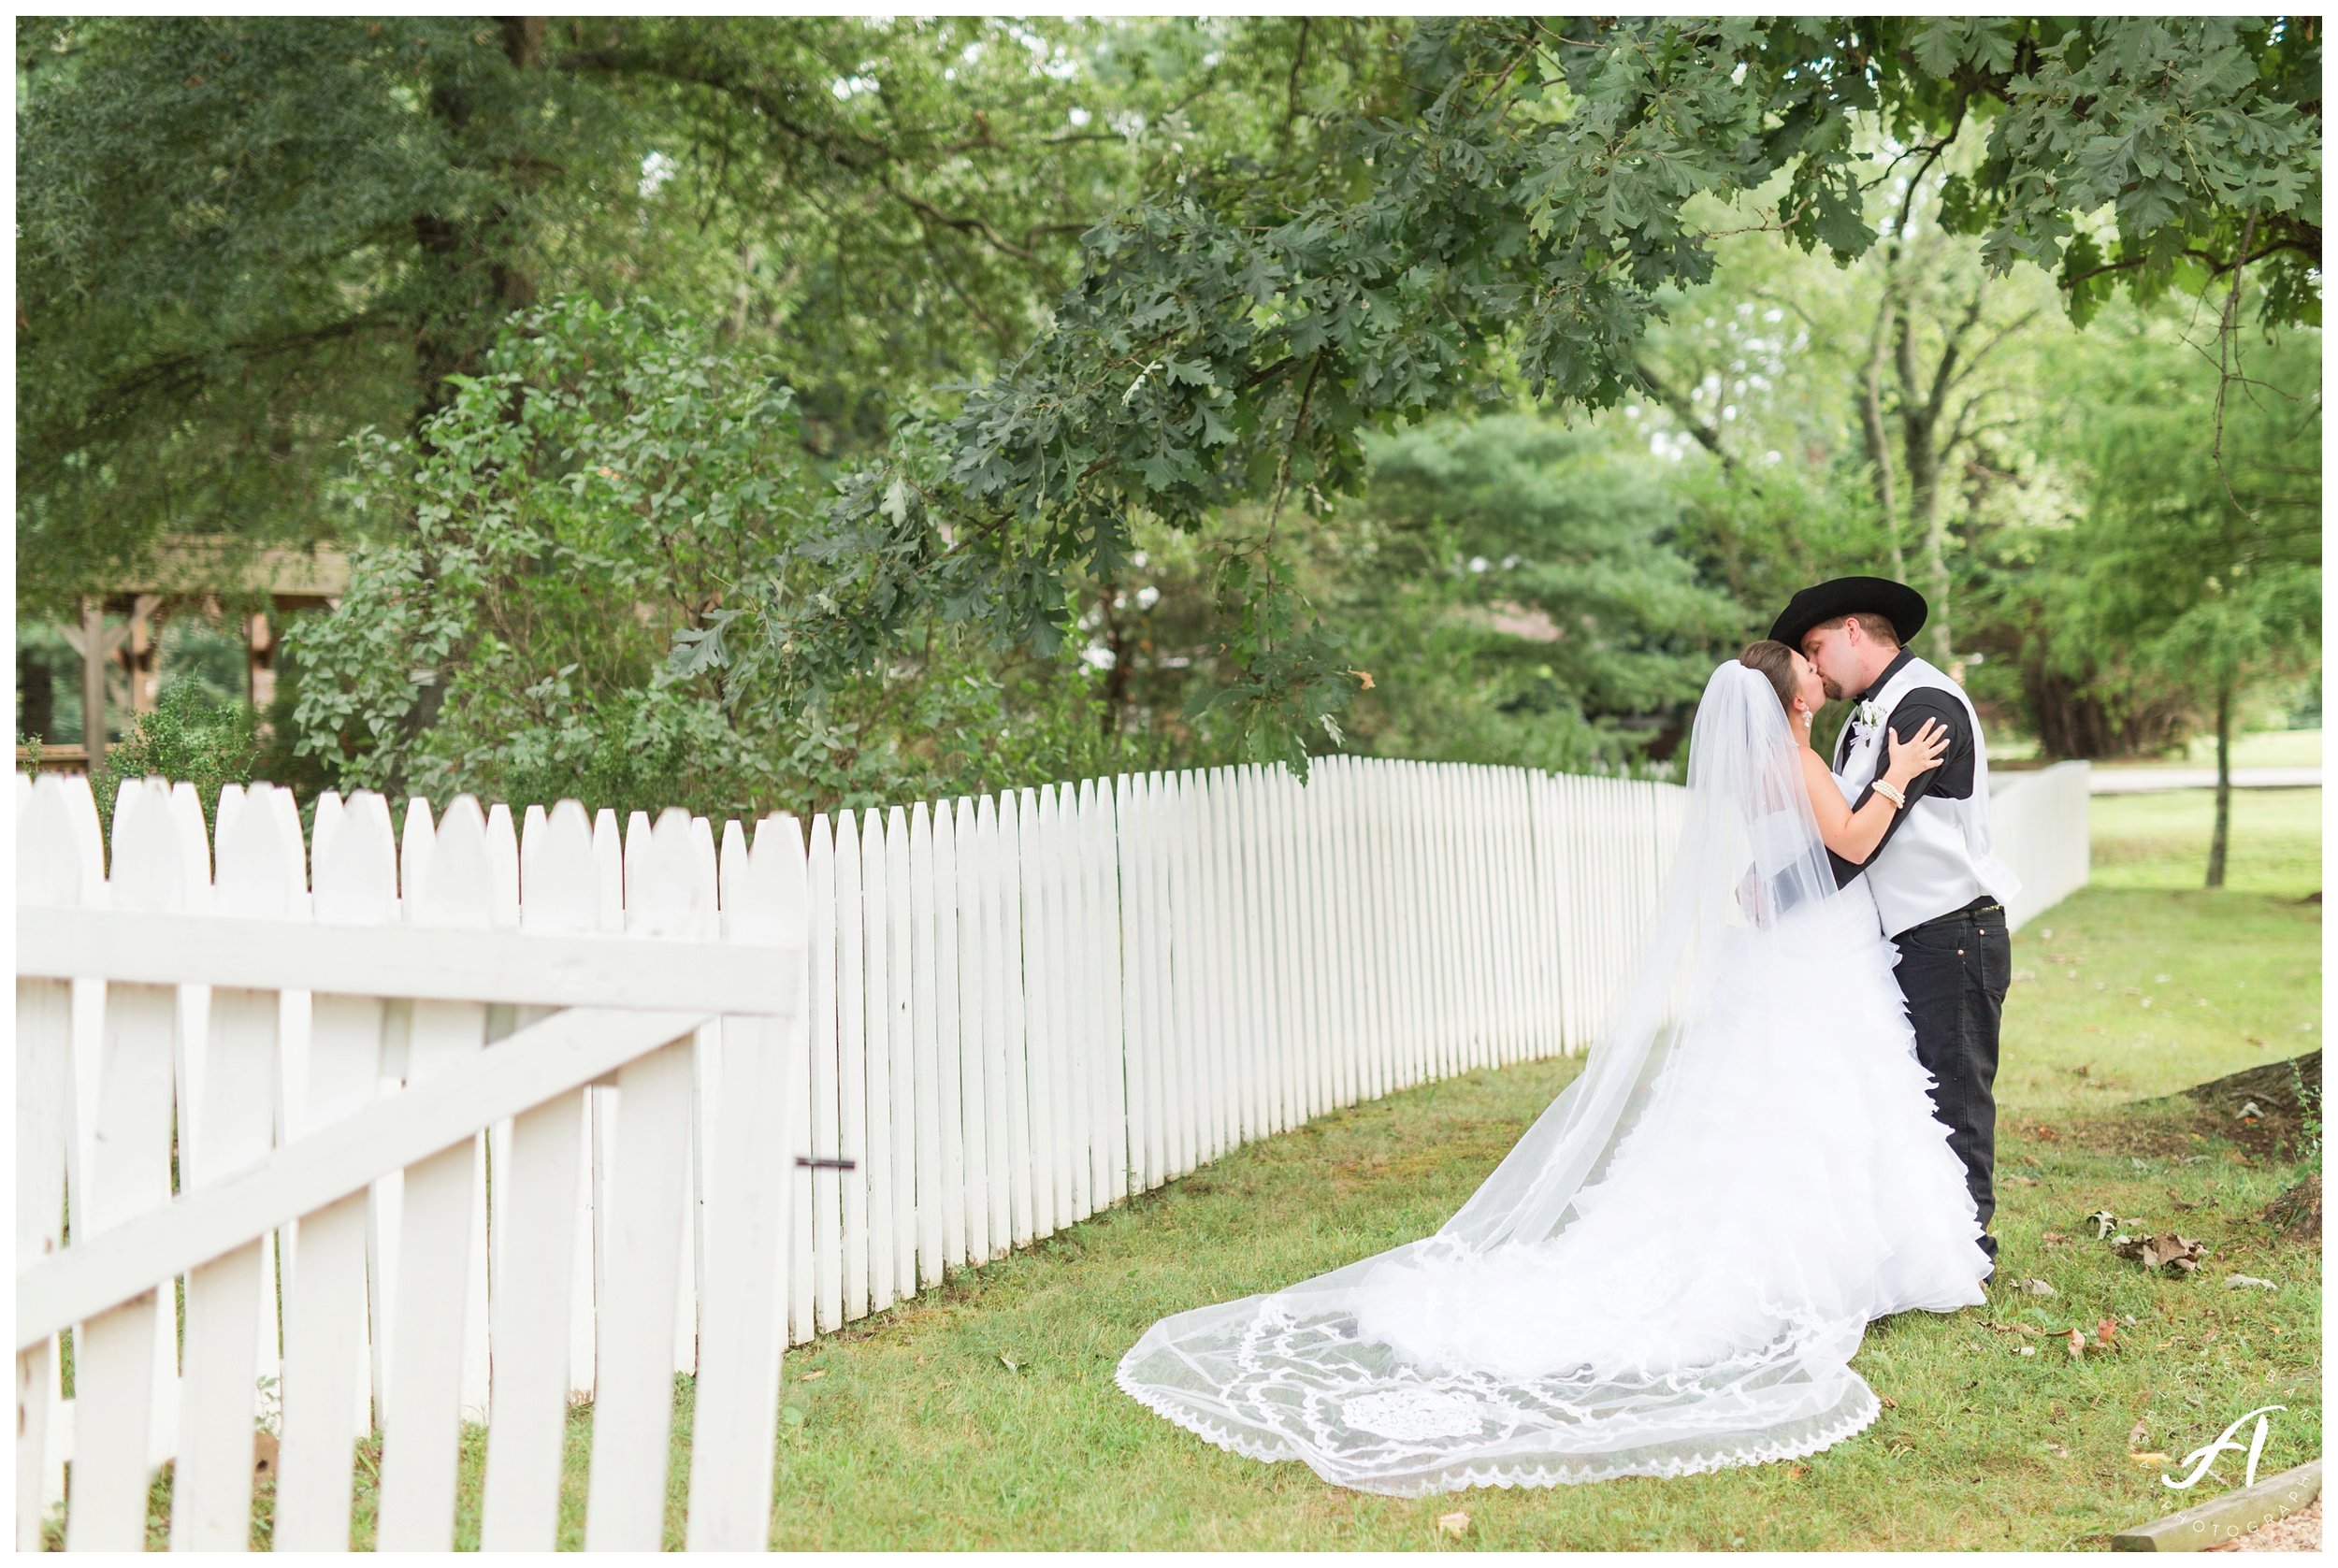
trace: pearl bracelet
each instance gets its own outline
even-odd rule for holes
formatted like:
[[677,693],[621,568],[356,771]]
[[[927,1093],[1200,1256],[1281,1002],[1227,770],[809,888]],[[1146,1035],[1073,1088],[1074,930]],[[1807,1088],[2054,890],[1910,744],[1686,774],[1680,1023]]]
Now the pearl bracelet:
[[1904,809],[1906,805],[1906,798],[1901,790],[1885,780],[1880,778],[1872,782],[1872,787],[1875,793],[1889,800],[1898,809]]

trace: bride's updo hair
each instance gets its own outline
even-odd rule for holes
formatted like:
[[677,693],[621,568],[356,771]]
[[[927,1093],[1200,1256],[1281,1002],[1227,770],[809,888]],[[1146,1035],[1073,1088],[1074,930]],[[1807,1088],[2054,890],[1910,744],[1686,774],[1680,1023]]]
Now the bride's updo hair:
[[1739,655],[1739,663],[1763,674],[1768,680],[1783,709],[1791,714],[1797,685],[1792,651],[1782,642],[1765,639],[1749,643]]

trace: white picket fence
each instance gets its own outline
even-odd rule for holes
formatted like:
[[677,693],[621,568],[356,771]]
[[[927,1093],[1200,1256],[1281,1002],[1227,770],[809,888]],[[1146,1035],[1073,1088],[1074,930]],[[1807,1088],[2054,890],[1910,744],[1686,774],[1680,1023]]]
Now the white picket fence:
[[[564,1397],[597,1399],[586,1543],[653,1547],[659,1539],[672,1373],[699,1374],[686,1542],[757,1547],[765,1540],[781,1342],[803,1343],[1322,1112],[1460,1072],[1580,1049],[1595,1036],[1667,867],[1683,792],[1667,784],[1332,756],[1304,788],[1279,769],[1138,775],[756,827],[583,812],[411,804],[397,843],[380,797],[325,798],[306,847],[289,795],[262,785],[223,796],[213,855],[190,785],[125,785],[104,875],[94,804],[79,778],[19,779],[19,1546],[34,1546],[74,1463],[69,1546],[137,1545],[152,1467],[175,1457],[172,1544],[240,1547],[250,1503],[249,1434],[256,1416],[281,1428],[275,1544],[345,1546],[355,1437],[384,1431],[378,1544],[443,1547],[452,1538],[458,1423],[488,1423],[483,1545],[547,1546],[553,1538]],[[1999,847],[2045,903],[2085,880],[2085,798],[2050,770],[1992,800]],[[75,1401],[62,1401],[58,1333],[74,1330]],[[168,1285],[186,1281],[183,1358]]]
[[[289,796],[263,785],[222,798],[214,862],[193,790],[154,780],[123,786],[106,876],[86,782],[54,775],[18,787],[18,1546],[36,1546],[59,1460],[73,1459],[66,1545],[94,1550],[143,1547],[151,1468],[173,1456],[172,1546],[241,1550],[248,1543],[256,1417],[282,1388],[273,1541],[281,1548],[347,1549],[353,1500],[353,1443],[377,1415],[383,1433],[376,1534],[382,1547],[443,1549],[453,1544],[461,1420],[489,1419],[482,1545],[545,1548],[554,1543],[567,1406],[580,1356],[598,1397],[585,1538],[591,1546],[656,1549],[662,1538],[678,1308],[699,1306],[679,1333],[701,1376],[694,1418],[688,1544],[759,1549],[766,1540],[786,1301],[787,1144],[803,1070],[803,853],[793,819],[727,828],[719,858],[703,824],[673,811],[625,837],[567,802],[514,835],[509,813],[458,798],[437,825],[411,810],[398,847],[381,797],[325,799],[307,855]],[[60,1333],[71,1330],[76,1399],[60,1402]]]
[[2007,905],[2008,928],[2013,930],[2085,885],[2090,876],[2091,854],[2089,801],[2090,764],[2071,760],[2033,772],[1994,776],[1989,813],[1993,849],[2023,880],[2023,888]]
[[[689,1542],[760,1543],[760,1507],[707,1446],[735,1389],[734,1435],[760,1434],[765,1492],[778,1350],[739,1329],[743,1276],[777,1292],[763,1329],[802,1343],[1321,1112],[1457,1072],[1579,1048],[1590,1039],[1665,869],[1679,791],[1670,785],[1494,769],[1330,757],[1308,784],[1257,767],[1137,776],[758,827],[662,815],[527,812],[411,802],[396,848],[381,798],[324,798],[307,855],[289,796],[263,785],[224,795],[213,856],[190,785],[125,785],[103,877],[94,807],[78,778],[19,781],[20,1545],[31,1545],[75,1463],[69,1545],[132,1545],[151,1468],[175,1456],[173,1544],[240,1546],[251,1477],[233,1441],[282,1388],[277,1545],[344,1545],[351,1503],[346,1445],[374,1423],[415,1437],[385,1440],[380,1543],[443,1546],[451,1532],[456,1422],[489,1423],[486,1543],[548,1545],[556,1478],[557,1391],[598,1399],[588,1541],[655,1544],[668,1373],[699,1372]],[[489,1100],[470,1084],[549,1031],[548,1008],[610,1042],[586,1077],[526,1076],[530,1101]],[[466,1087],[429,1151],[376,1130],[445,1080]],[[716,1365],[723,1321],[758,1359],[743,1379]],[[804,1054],[778,1049],[800,957]],[[166,1281],[187,1278],[187,1352],[175,1356]],[[56,1333],[76,1326],[76,1400],[62,1402]],[[335,1190],[279,1176],[332,1153]],[[267,1287],[281,1243],[284,1323]],[[627,1082],[657,1112],[621,1117]]]

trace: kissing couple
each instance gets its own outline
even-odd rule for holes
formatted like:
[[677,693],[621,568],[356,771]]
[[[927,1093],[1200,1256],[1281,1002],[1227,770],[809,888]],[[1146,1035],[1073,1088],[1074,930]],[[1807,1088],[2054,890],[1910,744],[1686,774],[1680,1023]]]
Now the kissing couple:
[[[1917,591],[1889,579],[1849,576],[1797,592],[1763,640],[1711,672],[1692,724],[1682,836],[1641,951],[1584,1066],[1450,1220],[1432,1235],[1277,1291],[1183,1311],[1154,1324],[1118,1363],[1121,1389],[1205,1440],[1259,1460],[1299,1460],[1341,1487],[1395,1495],[1694,1473],[1802,1457],[1852,1436],[1875,1419],[1881,1402],[1850,1363],[1873,1318],[1981,1304],[1993,1265],[1993,1084],[2011,957],[2005,906],[2019,882],[1990,852],[1986,754],[1975,711],[1955,680],[1908,649],[1928,611]],[[1812,749],[1811,723],[1829,698],[1855,704],[1829,758]]]

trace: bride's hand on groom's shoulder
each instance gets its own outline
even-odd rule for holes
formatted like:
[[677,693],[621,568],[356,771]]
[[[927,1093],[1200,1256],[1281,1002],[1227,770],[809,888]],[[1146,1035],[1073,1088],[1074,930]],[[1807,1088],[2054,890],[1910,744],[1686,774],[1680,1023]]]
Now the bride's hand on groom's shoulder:
[[1949,730],[1936,718],[1928,717],[1919,728],[1904,740],[1897,733],[1886,728],[1888,757],[1885,777],[1897,785],[1903,785],[1939,764],[1949,744]]

